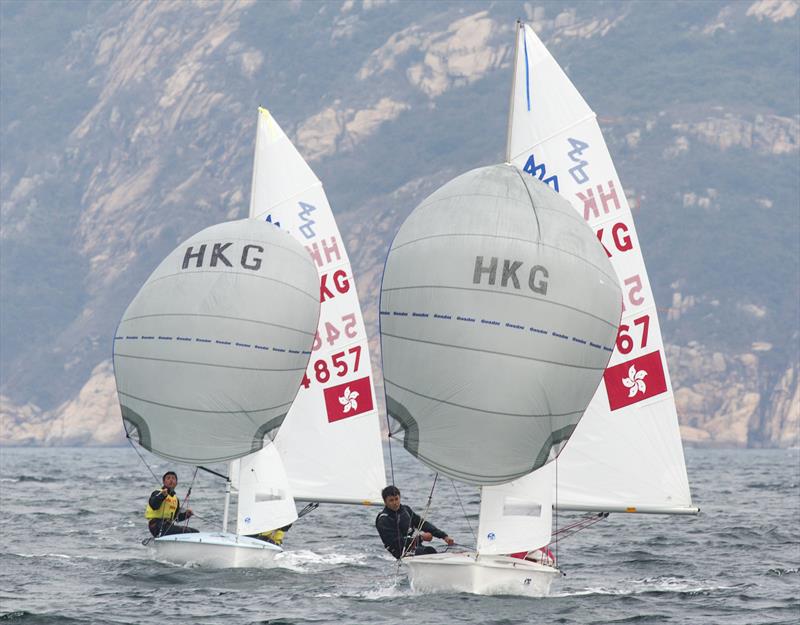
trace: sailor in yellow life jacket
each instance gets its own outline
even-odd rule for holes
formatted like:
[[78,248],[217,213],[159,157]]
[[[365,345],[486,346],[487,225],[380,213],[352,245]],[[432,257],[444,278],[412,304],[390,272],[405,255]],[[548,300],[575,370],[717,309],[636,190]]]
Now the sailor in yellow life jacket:
[[267,542],[269,542],[278,546],[282,545],[283,540],[287,531],[291,528],[292,524],[290,524],[277,529],[248,536]]
[[186,526],[182,526],[177,523],[187,520],[193,515],[192,510],[188,509],[184,512],[180,512],[180,502],[174,491],[178,482],[176,472],[168,471],[162,476],[162,488],[151,493],[145,509],[145,517],[148,521],[148,529],[154,537],[183,533],[195,533],[199,530]]

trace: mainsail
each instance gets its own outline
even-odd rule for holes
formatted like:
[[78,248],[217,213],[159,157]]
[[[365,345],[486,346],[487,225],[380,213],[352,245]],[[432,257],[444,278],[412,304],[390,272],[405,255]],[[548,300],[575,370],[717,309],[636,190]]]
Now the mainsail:
[[[287,232],[306,248],[318,271],[318,294],[321,310],[312,356],[300,390],[275,440],[295,499],[349,503],[376,502],[385,483],[385,473],[367,337],[349,259],[322,184],[268,111],[260,107],[259,113],[250,209],[251,216]],[[249,467],[252,457],[241,460],[242,471]]]
[[383,363],[388,413],[403,425],[405,449],[431,467],[461,481],[483,485],[500,484],[519,478],[546,464],[569,437],[595,391],[613,349],[620,313],[620,288],[601,246],[570,204],[540,182],[505,164],[473,170],[452,180],[423,201],[403,223],[388,253],[383,277],[380,308]]
[[623,315],[613,354],[596,393],[568,445],[559,458],[556,507],[569,510],[695,513],[691,500],[672,389],[655,304],[629,206],[593,112],[530,27],[520,23],[517,34],[514,87],[512,93],[507,159],[525,173],[546,183],[565,197],[601,241],[623,289]]
[[115,334],[113,359],[119,399],[126,431],[152,452],[172,460],[196,464],[215,462],[239,457],[261,448],[265,437],[270,437],[283,421],[296,394],[311,353],[319,311],[317,271],[305,250],[290,236],[269,225],[250,219],[214,225],[192,236],[171,252],[150,276],[126,310]]

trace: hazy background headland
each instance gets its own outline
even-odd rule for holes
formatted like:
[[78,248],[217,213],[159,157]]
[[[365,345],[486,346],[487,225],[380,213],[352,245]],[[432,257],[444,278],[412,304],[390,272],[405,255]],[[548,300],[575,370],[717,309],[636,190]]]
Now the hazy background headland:
[[377,299],[384,254],[401,221],[428,194],[457,173],[503,160],[515,18],[529,20],[596,112],[632,207],[660,314],[684,440],[693,444],[751,447],[800,445],[800,164],[800,4],[790,0],[679,2],[265,2],[6,2],[0,3],[0,334],[0,444],[116,444],[124,440],[110,360],[113,332],[126,306],[150,272],[180,241],[206,226],[247,215],[257,106],[268,107],[323,181],[350,253],[377,364]]

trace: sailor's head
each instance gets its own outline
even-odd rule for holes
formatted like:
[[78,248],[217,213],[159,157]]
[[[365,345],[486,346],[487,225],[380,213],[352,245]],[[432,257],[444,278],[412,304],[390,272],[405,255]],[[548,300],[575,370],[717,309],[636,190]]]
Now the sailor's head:
[[162,477],[162,481],[163,485],[169,489],[174,489],[177,485],[178,481],[177,474],[172,471],[167,471]]
[[401,504],[400,501],[400,491],[395,485],[389,485],[382,490],[382,497],[386,507],[393,511],[399,510]]

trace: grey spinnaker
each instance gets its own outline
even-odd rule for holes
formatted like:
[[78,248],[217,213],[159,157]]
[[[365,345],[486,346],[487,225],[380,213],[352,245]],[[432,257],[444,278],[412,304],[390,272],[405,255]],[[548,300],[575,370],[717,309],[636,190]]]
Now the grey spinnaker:
[[168,459],[196,464],[234,459],[262,448],[263,438],[278,429],[296,394],[309,359],[319,314],[319,279],[314,263],[305,249],[287,233],[268,223],[248,219],[219,224],[201,231],[179,245],[153,272],[126,310],[114,338],[114,363],[117,389],[127,433],[135,432],[144,447]]
[[545,464],[570,436],[596,390],[612,352],[621,312],[621,292],[616,275],[595,235],[568,202],[543,183],[507,164],[471,170],[446,184],[422,202],[401,226],[387,257],[381,292],[381,339],[388,412],[403,425],[407,450],[436,470],[462,481],[484,485],[503,483],[522,476]]

